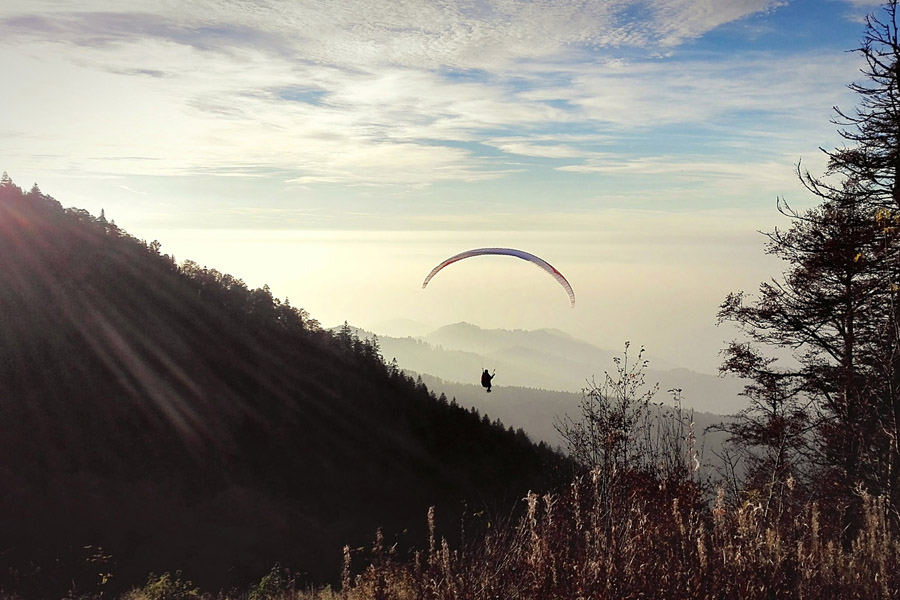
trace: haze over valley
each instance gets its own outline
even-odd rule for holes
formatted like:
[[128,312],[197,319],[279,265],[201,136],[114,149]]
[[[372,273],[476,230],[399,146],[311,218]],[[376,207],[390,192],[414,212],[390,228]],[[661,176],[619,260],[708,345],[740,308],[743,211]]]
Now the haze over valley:
[[[391,337],[355,328],[355,332],[362,338],[376,337],[386,361],[396,360],[398,365],[415,376],[422,375],[430,389],[456,399],[463,406],[473,406],[508,425],[520,427],[537,439],[552,444],[560,443],[553,425],[554,417],[575,413],[583,391],[593,382],[600,385],[606,372],[615,372],[614,357],[624,357],[624,345],[617,351],[599,348],[559,331],[487,330],[468,323],[456,323],[419,336]],[[647,387],[658,385],[655,401],[672,404],[673,396],[670,390],[680,390],[681,406],[709,415],[708,422],[715,416],[733,415],[747,407],[747,399],[741,395],[745,382],[734,376],[719,376],[695,372],[654,359],[651,352],[645,352],[643,358],[649,364],[644,373]],[[491,396],[485,395],[478,379],[485,367],[498,373]],[[640,348],[631,345],[629,359],[635,361]],[[409,328],[418,328],[412,324],[405,324]]]

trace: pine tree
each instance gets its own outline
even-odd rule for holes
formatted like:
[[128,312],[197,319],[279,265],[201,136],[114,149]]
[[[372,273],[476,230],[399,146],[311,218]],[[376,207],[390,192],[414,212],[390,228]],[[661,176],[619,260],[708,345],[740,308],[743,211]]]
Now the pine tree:
[[[803,458],[812,458],[814,464],[825,465],[825,471],[806,475],[835,484],[836,490],[819,489],[819,493],[845,500],[852,498],[858,485],[873,493],[887,493],[887,475],[878,463],[891,444],[881,433],[897,429],[878,427],[877,394],[873,382],[879,379],[878,365],[885,348],[884,331],[892,326],[892,315],[886,310],[896,293],[885,277],[885,269],[893,257],[883,249],[897,247],[896,235],[888,237],[860,197],[858,188],[849,184],[844,195],[802,214],[782,209],[793,220],[790,229],[768,234],[767,252],[791,265],[783,277],[760,285],[758,297],[751,300],[743,293],[730,294],[719,309],[719,320],[737,323],[752,342],[734,342],[726,349],[723,370],[751,379],[745,391],[752,404],[729,430],[740,444],[756,448],[750,473],[767,500],[778,494],[788,479],[804,475]],[[798,366],[786,367],[763,351],[768,347],[791,349]]]
[[[737,322],[751,342],[733,342],[727,349],[723,369],[752,379],[746,393],[754,403],[732,431],[737,441],[778,459],[761,463],[775,482],[794,474],[803,458],[813,467],[818,492],[844,507],[845,542],[850,543],[862,518],[858,489],[887,496],[894,527],[900,526],[900,449],[900,255],[900,98],[897,0],[887,1],[881,17],[869,16],[859,51],[866,61],[865,81],[849,86],[861,96],[860,105],[852,114],[835,108],[842,135],[851,145],[825,153],[829,156],[827,179],[800,172],[801,181],[823,204],[802,214],[779,201],[779,210],[791,219],[791,228],[769,234],[768,252],[785,260],[790,265],[782,278],[760,285],[758,298],[752,300],[742,293],[730,294],[719,310],[719,320]],[[797,366],[783,367],[763,349],[768,347],[792,350]],[[791,452],[772,455],[774,450]]]
[[21,189],[16,186],[11,179],[5,170],[0,177],[0,201],[9,200],[15,200],[21,198]]

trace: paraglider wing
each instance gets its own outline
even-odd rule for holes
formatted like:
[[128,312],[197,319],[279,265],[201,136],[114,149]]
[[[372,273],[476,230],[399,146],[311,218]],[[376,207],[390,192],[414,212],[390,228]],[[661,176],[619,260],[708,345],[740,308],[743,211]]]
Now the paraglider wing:
[[423,282],[422,287],[424,289],[432,278],[441,270],[445,267],[460,260],[474,256],[489,255],[502,255],[513,256],[528,261],[544,270],[556,279],[565,289],[569,297],[571,306],[574,307],[575,303],[575,295],[571,286],[564,276],[553,266],[541,258],[530,253],[521,250],[506,248],[482,248],[465,251],[455,255],[445,260],[436,266],[428,275]]

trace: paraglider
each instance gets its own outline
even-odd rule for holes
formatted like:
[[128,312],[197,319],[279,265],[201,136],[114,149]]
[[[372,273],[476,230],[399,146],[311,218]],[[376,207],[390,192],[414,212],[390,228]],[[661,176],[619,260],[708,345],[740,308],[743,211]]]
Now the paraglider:
[[445,267],[453,263],[466,258],[484,255],[505,255],[519,258],[531,262],[551,275],[562,285],[569,297],[571,307],[575,306],[575,295],[571,286],[564,276],[554,267],[541,258],[525,251],[507,248],[480,248],[459,253],[445,260],[436,266],[428,275],[422,285],[423,290],[432,278]]
[[482,374],[481,379],[482,386],[486,388],[487,393],[491,392],[491,385],[492,380],[495,375],[490,373],[485,369]]

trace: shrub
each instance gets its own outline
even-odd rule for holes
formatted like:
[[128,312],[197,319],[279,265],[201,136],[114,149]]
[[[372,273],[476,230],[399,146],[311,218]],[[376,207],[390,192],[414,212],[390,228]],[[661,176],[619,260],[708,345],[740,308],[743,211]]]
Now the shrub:
[[151,573],[145,586],[130,591],[124,596],[124,600],[199,600],[200,596],[199,589],[195,588],[189,580],[183,580],[181,572],[177,570],[174,576],[167,572],[158,576]]

